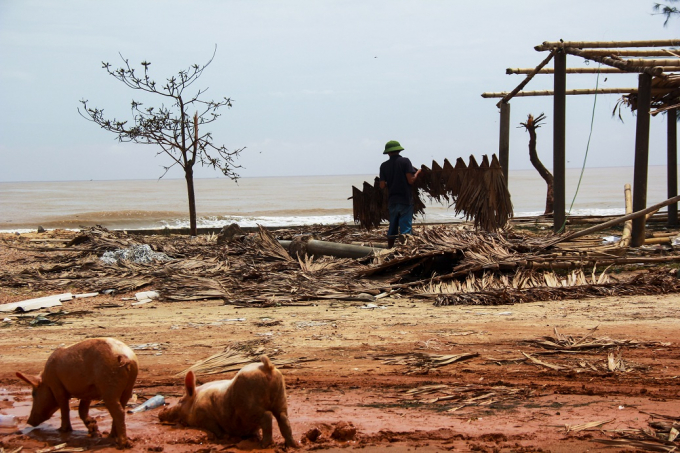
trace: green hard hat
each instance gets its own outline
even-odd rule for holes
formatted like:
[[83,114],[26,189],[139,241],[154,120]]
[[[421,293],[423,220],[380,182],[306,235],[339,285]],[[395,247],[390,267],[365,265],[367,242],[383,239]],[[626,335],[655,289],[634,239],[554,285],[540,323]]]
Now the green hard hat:
[[386,143],[385,148],[383,154],[400,151],[404,150],[404,149],[400,144],[399,142],[395,140],[391,140]]

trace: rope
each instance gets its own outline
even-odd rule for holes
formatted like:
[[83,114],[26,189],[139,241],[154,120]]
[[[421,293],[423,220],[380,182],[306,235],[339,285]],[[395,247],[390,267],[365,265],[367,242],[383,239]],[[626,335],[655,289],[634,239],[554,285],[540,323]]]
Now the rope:
[[566,225],[567,217],[571,215],[571,212],[577,196],[585,169],[587,159],[593,131],[595,112],[596,108],[597,96],[599,85],[600,70],[601,64],[598,64],[598,70],[597,74],[595,92],[593,106],[591,116],[590,130],[585,153],[583,163],[578,182],[577,186],[576,191],[572,200],[567,216],[565,216],[565,220],[559,231],[557,233],[563,232]]

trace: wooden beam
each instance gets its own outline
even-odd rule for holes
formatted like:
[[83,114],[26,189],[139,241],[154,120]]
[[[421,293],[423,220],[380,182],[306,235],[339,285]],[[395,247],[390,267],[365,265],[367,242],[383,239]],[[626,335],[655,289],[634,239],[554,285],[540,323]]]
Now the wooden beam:
[[565,223],[565,154],[566,120],[566,53],[562,50],[555,52],[554,96],[553,101],[554,105],[553,122],[553,166],[554,188],[553,220],[554,222],[553,228],[556,233],[562,229]]
[[663,69],[660,67],[632,66],[623,61],[607,57],[601,57],[592,55],[588,55],[582,50],[570,47],[565,47],[564,52],[566,53],[602,63],[603,64],[621,69],[627,72],[638,73],[645,73],[654,76],[659,76],[663,74]]
[[[637,101],[637,115],[635,149],[633,192],[633,210],[637,212],[645,209],[646,205],[648,174],[649,134],[650,126],[651,84],[652,76],[648,74],[640,74]],[[631,246],[638,247],[644,244],[645,236],[645,227],[646,219],[644,216],[633,219]]]
[[639,47],[669,47],[680,46],[680,39],[671,39],[669,40],[651,40],[629,41],[576,41],[544,42],[540,45],[534,47],[536,51],[547,51],[556,48],[570,47],[577,48],[616,48]]
[[[669,199],[678,195],[677,146],[677,114],[678,112],[676,108],[668,110],[667,115],[667,195]],[[678,203],[673,203],[668,206],[668,227],[674,227],[678,226]]]
[[500,108],[500,121],[499,154],[499,160],[503,173],[506,184],[507,186],[509,183],[508,175],[509,165],[509,154],[510,132],[510,104],[506,102],[502,102]]
[[[628,74],[631,72],[612,67],[593,67],[591,68],[567,68],[567,74],[595,74],[599,73],[604,74]],[[506,74],[510,75],[515,74],[527,74],[533,71],[536,68],[506,68]],[[667,67],[662,65],[661,69],[665,72],[669,72],[680,71],[680,68],[673,66]],[[537,72],[537,74],[554,74],[554,68],[544,68]]]
[[516,93],[522,90],[534,76],[537,72],[541,70],[554,56],[555,52],[551,52],[534,70],[533,72],[529,73],[525,79],[514,89],[500,101],[496,105],[500,108],[501,103],[507,103],[514,95]]

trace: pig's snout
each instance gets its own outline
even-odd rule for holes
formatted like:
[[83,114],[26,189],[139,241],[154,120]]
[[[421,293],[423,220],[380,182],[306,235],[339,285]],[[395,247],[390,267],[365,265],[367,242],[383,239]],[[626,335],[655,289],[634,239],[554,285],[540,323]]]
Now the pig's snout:
[[38,421],[37,417],[33,416],[30,416],[27,421],[27,422],[29,425],[34,427],[37,426],[47,419]]
[[175,423],[180,421],[180,405],[175,405],[175,406],[163,409],[158,415],[161,422],[166,422]]

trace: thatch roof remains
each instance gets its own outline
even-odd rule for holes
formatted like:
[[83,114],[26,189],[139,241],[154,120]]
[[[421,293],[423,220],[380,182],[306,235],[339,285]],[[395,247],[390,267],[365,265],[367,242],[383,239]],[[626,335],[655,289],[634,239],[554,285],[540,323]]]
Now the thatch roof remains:
[[[433,160],[431,169],[423,165],[419,176],[413,185],[414,215],[424,214],[425,206],[420,195],[426,195],[432,200],[454,206],[455,215],[463,214],[466,220],[472,220],[475,227],[487,231],[494,231],[504,227],[513,214],[512,204],[500,163],[494,154],[490,163],[487,155],[483,156],[482,165],[478,164],[475,158],[471,155],[467,167],[461,158],[457,159],[455,167],[445,158],[443,167]],[[377,228],[382,221],[388,220],[388,190],[380,188],[379,181],[377,177],[372,185],[364,181],[363,190],[352,187],[353,210],[355,222],[368,230]]]

